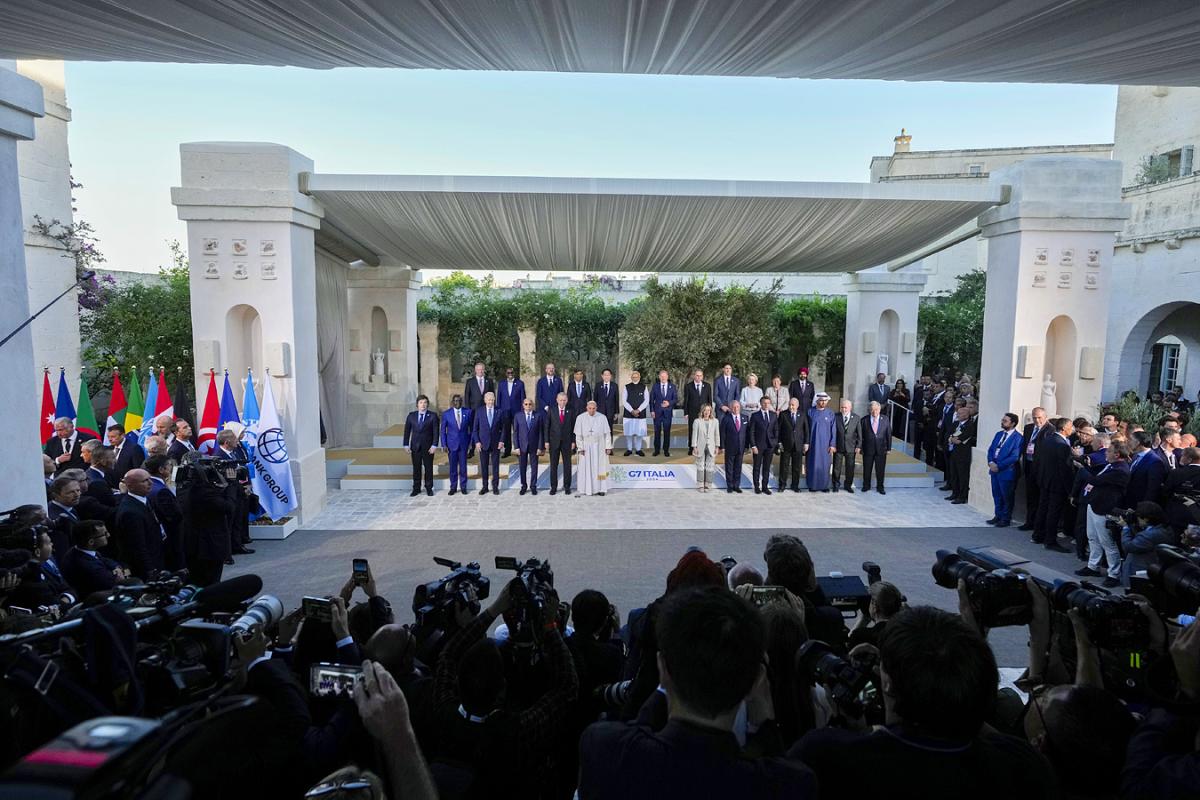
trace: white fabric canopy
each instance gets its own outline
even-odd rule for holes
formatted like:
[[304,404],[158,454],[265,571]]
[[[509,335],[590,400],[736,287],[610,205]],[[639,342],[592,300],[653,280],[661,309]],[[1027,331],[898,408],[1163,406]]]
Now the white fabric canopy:
[[345,236],[388,261],[417,268],[546,271],[553,270],[659,272],[816,272],[855,271],[882,264],[922,247],[1001,201],[999,188],[987,186],[597,179],[503,177],[312,175],[307,177],[306,190],[320,202],[336,233],[322,229],[323,237]]
[[239,0],[0,0],[0,58],[245,63],[324,68],[343,66],[921,80],[1131,84],[1200,85],[1200,4],[1189,0],[683,0]]

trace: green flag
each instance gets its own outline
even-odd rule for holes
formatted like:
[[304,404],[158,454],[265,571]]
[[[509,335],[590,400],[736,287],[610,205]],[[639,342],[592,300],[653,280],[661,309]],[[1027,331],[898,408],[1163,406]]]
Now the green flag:
[[80,431],[100,439],[100,434],[85,379],[81,375],[80,388],[78,393],[76,427]]
[[141,393],[140,382],[135,366],[132,370],[131,384],[128,393],[124,427],[127,433],[139,431],[143,423],[144,403]]

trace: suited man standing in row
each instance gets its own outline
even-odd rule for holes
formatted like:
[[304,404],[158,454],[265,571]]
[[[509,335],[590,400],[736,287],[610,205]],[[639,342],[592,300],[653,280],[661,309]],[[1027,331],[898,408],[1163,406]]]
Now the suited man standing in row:
[[449,462],[450,488],[448,494],[452,496],[461,491],[465,497],[467,490],[467,465],[470,457],[472,409],[463,409],[462,395],[456,394],[451,397],[452,407],[442,414],[440,429],[440,443],[447,453]]
[[466,407],[475,409],[483,405],[483,398],[486,393],[495,391],[495,385],[493,380],[485,376],[485,365],[481,362],[477,362],[474,366],[474,374],[465,381],[463,394]]
[[555,406],[557,396],[564,391],[562,379],[555,374],[555,365],[549,361],[545,366],[543,376],[538,380],[535,390],[536,406],[542,411],[547,413]]
[[840,483],[847,492],[854,493],[852,485],[856,469],[855,457],[861,450],[861,417],[853,412],[853,403],[848,399],[843,399],[840,403],[840,412],[835,421],[836,437],[832,468],[832,490],[837,493]]
[[54,435],[44,444],[44,454],[48,456],[55,462],[55,474],[60,474],[67,469],[85,469],[86,465],[82,457],[81,448],[84,441],[94,438],[90,435],[77,430],[72,419],[64,417],[54,420]]
[[[659,370],[658,380],[650,389],[649,409],[654,419],[654,456],[658,456],[661,450],[666,457],[670,456],[669,450],[674,409],[679,400],[677,388],[670,378],[667,370]],[[689,443],[690,441],[690,424],[689,426]]]
[[539,465],[538,460],[544,450],[544,431],[545,419],[542,413],[534,408],[534,403],[531,399],[525,398],[522,410],[512,422],[515,451],[519,458],[521,487],[520,494],[524,495],[531,489],[532,495],[537,495],[538,471]]
[[439,425],[435,414],[429,410],[429,399],[423,394],[417,397],[417,410],[410,413],[406,419],[403,437],[403,446],[410,450],[413,481],[410,496],[416,496],[420,493],[423,483],[426,495],[433,496],[433,455],[438,444]]
[[500,412],[495,406],[495,393],[487,392],[484,396],[483,406],[475,411],[472,422],[472,446],[478,449],[480,462],[481,478],[481,495],[488,493],[489,475],[491,479],[491,490],[493,494],[499,494],[499,474],[500,452],[502,448],[503,429]]
[[1022,437],[1023,448],[1020,463],[1020,470],[1023,475],[1026,493],[1026,511],[1025,522],[1017,529],[1029,532],[1034,530],[1040,497],[1036,471],[1038,451],[1048,427],[1048,417],[1043,407],[1034,407],[1031,413],[1031,422],[1024,426]]
[[780,454],[778,477],[779,491],[789,488],[794,492],[800,492],[800,479],[805,456],[805,449],[809,439],[809,422],[807,413],[801,406],[799,397],[793,396],[789,399],[788,408],[779,414],[779,432]]
[[187,454],[195,451],[195,447],[191,439],[193,432],[192,428],[186,420],[180,419],[176,421],[174,437],[166,455],[178,464],[182,464]]
[[[771,465],[776,447],[779,441],[779,418],[772,408],[770,397],[763,396],[760,409],[750,417],[748,436],[751,448],[753,461],[752,472],[752,482],[756,494],[770,495],[769,482]],[[783,489],[783,484],[781,480],[778,488]]]
[[731,364],[727,363],[722,366],[722,374],[716,378],[714,387],[715,409],[718,421],[731,411],[733,400],[739,400],[741,389],[740,380],[733,373],[733,368]]
[[586,413],[587,405],[592,399],[592,386],[586,381],[583,370],[575,370],[571,382],[567,385],[568,406],[576,417]]
[[613,381],[613,372],[607,368],[601,372],[601,382],[594,387],[592,399],[597,403],[597,412],[608,420],[610,427],[614,432],[618,429],[621,407],[620,392],[617,386]]
[[886,374],[881,372],[876,375],[875,382],[870,385],[868,391],[868,400],[871,402],[876,402],[880,403],[881,407],[886,404],[890,395],[891,389],[886,383]]
[[887,456],[891,448],[892,432],[889,418],[881,414],[883,404],[873,399],[869,405],[869,416],[861,422],[860,446],[863,460],[863,475],[862,492],[870,491],[873,471],[878,494],[885,494],[884,481]]
[[798,369],[797,378],[791,381],[788,388],[790,397],[799,400],[799,412],[807,416],[808,410],[815,405],[816,388],[814,384],[808,380],[809,372],[805,366]]
[[1149,432],[1141,430],[1130,433],[1130,440],[1133,450],[1130,471],[1130,477],[1123,501],[1123,506],[1127,508],[1136,508],[1137,504],[1144,501],[1159,502],[1162,488],[1167,476],[1168,470],[1167,463],[1152,450],[1153,438]]
[[146,457],[145,451],[137,441],[135,436],[127,435],[123,425],[115,424],[107,428],[106,435],[109,445],[114,451],[114,461],[109,479],[114,489],[119,488],[120,482],[129,470],[141,466]]
[[1016,414],[1009,412],[1004,414],[1001,420],[1000,429],[995,435],[987,451],[987,459],[994,505],[994,516],[986,523],[1000,527],[1007,527],[1011,524],[1014,496],[1020,461],[1024,449],[1023,436],[1016,430],[1019,420]]
[[724,452],[724,467],[728,493],[743,493],[740,487],[743,460],[748,436],[748,422],[741,413],[740,401],[732,399],[728,412],[719,422],[721,446],[718,453]]
[[163,531],[162,550],[162,563],[164,568],[173,571],[186,568],[181,528],[183,515],[181,507],[173,490],[167,485],[175,463],[167,456],[150,456],[145,463],[145,470],[149,473],[151,482],[148,504],[160,523]]
[[544,450],[549,451],[550,481],[550,494],[554,496],[557,492],[560,462],[562,466],[564,494],[571,495],[572,457],[576,447],[574,436],[575,416],[568,406],[566,392],[559,392],[552,407],[547,414],[544,422],[545,440]]
[[1069,495],[1074,483],[1073,455],[1069,439],[1074,431],[1072,421],[1066,418],[1056,418],[1050,422],[1050,428],[1043,431],[1043,438],[1037,450],[1037,478],[1039,490],[1039,500],[1032,541],[1043,545],[1050,550],[1066,553],[1071,551],[1057,543],[1058,531]]
[[705,382],[703,370],[698,369],[694,371],[692,380],[685,385],[684,390],[683,406],[688,425],[688,456],[694,455],[691,444],[694,423],[699,417],[702,406],[713,403],[713,388]]
[[505,377],[499,384],[496,390],[497,398],[497,405],[502,415],[504,452],[502,457],[508,457],[512,450],[512,419],[522,411],[526,393],[524,382],[515,377],[515,371],[511,366],[505,369]]
[[947,468],[951,493],[947,499],[953,504],[966,504],[969,497],[970,468],[972,452],[977,440],[977,431],[976,406],[971,402],[961,402],[956,408],[956,420],[951,429],[951,433],[947,440]]
[[127,565],[133,575],[144,580],[150,580],[163,566],[163,543],[165,532],[161,523],[149,505],[149,496],[152,486],[151,476],[144,468],[129,470],[125,477],[126,493],[118,507],[115,522],[116,541],[122,562]]

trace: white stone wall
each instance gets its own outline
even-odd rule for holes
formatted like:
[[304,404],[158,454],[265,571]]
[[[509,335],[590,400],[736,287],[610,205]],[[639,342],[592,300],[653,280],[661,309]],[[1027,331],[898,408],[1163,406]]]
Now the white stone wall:
[[[1118,90],[1113,158],[1123,163],[1122,185],[1127,187],[1135,185],[1139,162],[1145,155],[1166,153],[1186,145],[1196,145],[1200,150],[1200,88],[1137,86],[1121,86]],[[1200,163],[1193,165],[1193,170],[1200,170]]]

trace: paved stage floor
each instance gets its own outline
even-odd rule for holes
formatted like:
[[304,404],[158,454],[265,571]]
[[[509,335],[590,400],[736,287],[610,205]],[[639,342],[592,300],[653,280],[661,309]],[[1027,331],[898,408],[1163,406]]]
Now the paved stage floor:
[[[835,570],[858,575],[864,559],[881,564],[884,578],[897,584],[911,602],[956,609],[956,594],[933,584],[930,571],[936,549],[994,544],[1067,573],[1079,565],[1072,555],[1047,552],[1015,528],[997,530],[982,524],[983,516],[965,506],[951,506],[933,489],[890,490],[887,495],[806,494],[764,497],[671,490],[626,491],[601,497],[492,495],[409,497],[381,491],[332,492],[329,507],[317,518],[320,526],[298,531],[285,541],[256,541],[257,554],[239,557],[225,576],[253,572],[263,576],[266,591],[279,595],[288,607],[295,607],[303,594],[334,594],[349,576],[352,557],[369,558],[381,592],[391,601],[400,621],[410,621],[414,585],[441,577],[447,571],[433,563],[432,556],[479,561],[496,585],[508,575],[493,568],[495,555],[549,558],[561,596],[567,599],[586,587],[603,590],[625,616],[630,608],[646,604],[664,591],[666,574],[689,545],[699,545],[714,559],[729,555],[765,570],[761,556],[767,538],[775,531],[793,531],[811,548],[819,575]],[[989,637],[1002,667],[1021,667],[1026,662],[1026,629],[994,630]]]

